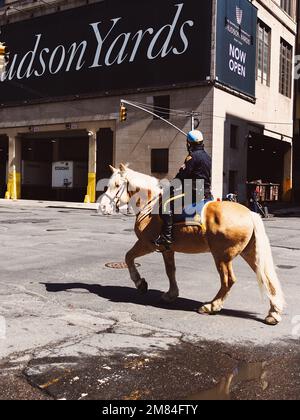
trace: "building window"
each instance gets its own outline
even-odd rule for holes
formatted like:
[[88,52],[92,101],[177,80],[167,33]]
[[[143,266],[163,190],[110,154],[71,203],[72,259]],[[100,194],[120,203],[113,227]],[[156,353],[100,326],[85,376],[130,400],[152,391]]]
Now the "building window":
[[238,147],[238,126],[234,125],[231,125],[230,130],[230,145],[231,149],[237,149]]
[[271,40],[271,29],[262,22],[263,21],[258,20],[257,35],[257,68],[256,72],[257,76],[257,80],[263,84],[269,86],[270,84],[270,74]]
[[[168,95],[165,95],[161,96],[154,96],[153,101],[153,103],[154,113],[163,118],[168,120],[170,117],[170,96]],[[158,118],[154,116],[154,119],[156,120],[160,118]]]
[[169,172],[169,149],[152,149],[151,152],[151,172],[154,173],[161,173],[165,174]]
[[292,46],[287,43],[286,41],[281,38],[280,47],[280,74],[279,89],[280,93],[287,97],[291,98],[292,90],[292,66],[293,54],[293,50]]
[[292,17],[294,16],[294,0],[281,0],[280,3],[281,8],[289,15]]

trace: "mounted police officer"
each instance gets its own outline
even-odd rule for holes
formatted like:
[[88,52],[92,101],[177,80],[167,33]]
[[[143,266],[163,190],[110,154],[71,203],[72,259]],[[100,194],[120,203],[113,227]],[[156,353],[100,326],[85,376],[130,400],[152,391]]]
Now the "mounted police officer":
[[[193,130],[188,133],[187,138],[187,147],[189,154],[186,159],[184,164],[180,169],[175,178],[181,181],[182,187],[179,192],[178,189],[166,198],[162,196],[162,202],[160,206],[160,215],[163,222],[162,230],[160,236],[153,243],[158,247],[164,246],[168,249],[173,242],[173,234],[174,202],[178,199],[182,199],[183,196],[184,180],[192,180],[193,197],[194,201],[197,194],[197,180],[203,180],[204,184],[204,200],[212,200],[211,187],[211,171],[212,163],[211,158],[204,149],[203,134],[197,130]],[[166,212],[166,203],[170,204]]]

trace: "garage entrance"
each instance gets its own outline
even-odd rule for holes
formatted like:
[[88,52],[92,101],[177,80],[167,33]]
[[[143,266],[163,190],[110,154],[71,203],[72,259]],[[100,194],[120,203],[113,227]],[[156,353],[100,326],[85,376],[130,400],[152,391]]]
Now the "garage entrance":
[[279,194],[279,198],[282,195],[283,191],[285,156],[287,152],[291,150],[291,145],[286,142],[255,133],[251,133],[249,137],[248,146],[247,178],[248,182],[251,182],[259,180],[263,183],[280,184]]
[[8,154],[8,138],[5,136],[0,136],[0,198],[4,198],[7,188],[7,174]]
[[39,133],[22,135],[22,149],[21,153],[22,169],[22,176],[21,195],[23,199],[66,201],[83,202],[85,197],[88,178],[88,166],[89,138],[86,131],[80,130],[81,131],[63,132]]

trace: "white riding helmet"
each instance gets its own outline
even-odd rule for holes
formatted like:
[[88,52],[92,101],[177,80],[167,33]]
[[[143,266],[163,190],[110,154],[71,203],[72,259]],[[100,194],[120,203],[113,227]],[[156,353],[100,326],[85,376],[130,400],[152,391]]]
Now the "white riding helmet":
[[189,132],[187,136],[187,141],[192,144],[195,144],[203,142],[204,140],[202,132],[198,130],[193,130]]

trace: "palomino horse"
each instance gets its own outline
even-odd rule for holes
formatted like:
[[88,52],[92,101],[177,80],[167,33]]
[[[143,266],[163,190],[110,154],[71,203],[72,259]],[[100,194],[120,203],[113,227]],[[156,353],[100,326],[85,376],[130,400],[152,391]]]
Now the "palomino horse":
[[[229,202],[210,202],[204,206],[202,214],[202,226],[188,226],[184,224],[174,225],[174,243],[169,250],[161,249],[170,286],[169,291],[161,297],[166,302],[173,302],[178,297],[179,293],[175,275],[175,252],[194,254],[212,252],[221,282],[221,288],[214,299],[200,308],[199,312],[203,314],[214,314],[222,310],[225,299],[236,280],[232,263],[237,256],[241,255],[257,275],[258,282],[269,298],[271,307],[265,322],[270,325],[275,325],[280,322],[284,304],[284,296],[275,269],[270,245],[261,217],[240,204]],[[128,204],[132,198],[138,197],[139,210],[136,215],[135,232],[138,240],[131,250],[126,254],[126,260],[131,278],[137,288],[142,292],[146,292],[148,287],[147,283],[140,275],[135,264],[135,259],[157,251],[152,242],[160,233],[162,223],[158,215],[152,214],[153,207],[158,200],[161,193],[158,179],[138,173],[121,164],[119,169],[111,168],[113,172],[106,193],[101,197],[100,208],[104,213],[110,213],[116,204]]]

